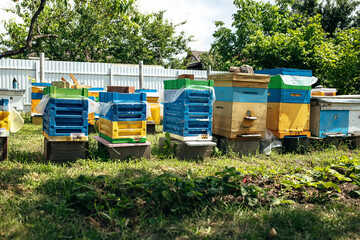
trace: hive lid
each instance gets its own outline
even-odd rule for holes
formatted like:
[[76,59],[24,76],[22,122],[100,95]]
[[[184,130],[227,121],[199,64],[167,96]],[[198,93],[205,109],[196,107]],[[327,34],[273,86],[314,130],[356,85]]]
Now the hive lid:
[[312,93],[319,92],[325,92],[330,93],[328,92],[332,93],[335,92],[336,94],[337,90],[336,88],[315,88],[311,90]]
[[259,74],[239,73],[223,73],[219,74],[212,74],[207,78],[216,81],[224,81],[251,82],[265,83],[269,83],[270,79],[270,77],[269,75]]
[[360,95],[340,95],[338,96],[313,96],[312,99],[314,101],[326,103],[331,103],[350,104],[360,104]]

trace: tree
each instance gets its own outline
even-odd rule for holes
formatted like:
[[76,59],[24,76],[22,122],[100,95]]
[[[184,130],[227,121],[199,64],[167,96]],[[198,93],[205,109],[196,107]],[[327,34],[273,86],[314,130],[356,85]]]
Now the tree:
[[348,29],[356,24],[358,12],[356,10],[360,3],[359,1],[351,0],[323,0],[322,2],[317,0],[295,0],[293,5],[291,6],[292,12],[304,15],[306,17],[312,17],[318,14],[322,15],[321,24],[325,32],[329,33],[329,36],[332,37],[337,29]]
[[271,35],[266,35],[260,31],[256,34],[251,36],[250,42],[246,46],[243,51],[244,55],[247,57],[245,62],[255,66],[258,68],[267,68],[284,67],[309,69],[316,70],[316,63],[314,59],[316,53],[315,48],[327,40],[326,35],[321,26],[319,15],[313,18],[310,18],[307,24],[295,29],[289,29],[286,33],[276,32]]
[[[166,66],[170,64],[177,54],[186,51],[188,42],[191,41],[191,37],[186,36],[184,32],[175,34],[176,27],[186,23],[174,24],[164,19],[164,12],[145,14],[139,12],[134,0],[95,0],[91,1],[81,0],[75,0],[70,2],[59,0],[48,0],[48,3],[39,17],[36,26],[43,34],[57,34],[57,38],[39,40],[34,42],[31,50],[20,56],[23,57],[43,51],[52,60],[107,62],[136,63],[141,59],[146,64],[160,64]],[[3,40],[3,44],[9,48],[13,47],[24,38],[24,32],[30,21],[34,9],[31,5],[32,0],[25,0],[15,8],[11,10],[23,19],[25,23],[18,23],[11,21],[6,22],[5,27],[9,35],[8,40]]]
[[11,50],[3,51],[5,52],[0,53],[0,59],[6,57],[12,56],[23,53],[32,48],[32,42],[42,38],[51,37],[56,37],[56,35],[50,34],[42,34],[38,31],[37,30],[37,34],[34,35],[34,28],[38,20],[38,18],[41,13],[44,9],[46,2],[46,0],[41,0],[41,1],[39,5],[36,10],[35,4],[33,5],[34,9],[33,10],[35,11],[31,19],[27,33],[27,36],[25,41],[18,44],[23,44],[19,46],[15,46],[15,48]]

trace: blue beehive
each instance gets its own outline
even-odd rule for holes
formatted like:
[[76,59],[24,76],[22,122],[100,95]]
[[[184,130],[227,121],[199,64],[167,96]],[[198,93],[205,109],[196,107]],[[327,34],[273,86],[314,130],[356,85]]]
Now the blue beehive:
[[84,133],[87,137],[88,129],[88,100],[72,99],[59,99],[51,98],[47,104],[44,111],[43,116],[43,131],[49,136],[69,136],[73,133]]
[[[164,103],[164,113],[163,130],[170,133],[185,137],[195,137],[201,135],[206,135],[211,136],[212,128],[212,114],[213,92],[210,90],[186,89],[181,94],[174,102]],[[165,91],[165,100],[167,97]]]
[[100,116],[108,120],[113,121],[146,121],[146,93],[135,94],[131,94],[112,92],[100,92],[99,97],[99,102],[110,102],[112,103],[110,107],[107,112],[103,112]]

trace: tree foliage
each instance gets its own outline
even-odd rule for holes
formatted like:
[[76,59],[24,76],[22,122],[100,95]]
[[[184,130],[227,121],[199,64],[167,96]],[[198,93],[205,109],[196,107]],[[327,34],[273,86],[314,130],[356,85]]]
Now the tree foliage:
[[[47,57],[53,60],[135,63],[142,59],[145,64],[154,64],[169,65],[176,55],[186,51],[188,42],[192,40],[187,36],[182,31],[179,35],[175,33],[176,28],[183,23],[177,25],[164,19],[164,12],[145,14],[138,11],[135,0],[75,0],[71,1],[63,0],[48,0],[46,5],[35,24],[36,31],[43,34],[52,34],[58,36],[54,38],[44,38],[33,42],[31,50],[20,56],[25,58],[30,54],[45,52]],[[13,9],[8,9],[22,19],[22,23],[11,20],[5,22],[5,28],[8,34],[2,38],[2,43],[5,48],[22,48],[33,13],[40,1],[36,0],[24,0]]]
[[359,43],[360,30],[358,26],[359,16],[355,9],[358,5],[358,1],[341,0],[322,2],[314,0],[279,0],[274,4],[259,2],[252,0],[235,0],[234,4],[238,10],[233,16],[232,26],[235,30],[233,31],[220,22],[216,23],[217,28],[213,35],[215,39],[213,43],[209,54],[203,56],[205,63],[212,66],[216,70],[226,70],[233,65],[249,64],[258,69],[267,68],[283,67],[311,69],[325,86],[338,88],[340,93],[359,93],[360,71],[359,64],[360,60]]

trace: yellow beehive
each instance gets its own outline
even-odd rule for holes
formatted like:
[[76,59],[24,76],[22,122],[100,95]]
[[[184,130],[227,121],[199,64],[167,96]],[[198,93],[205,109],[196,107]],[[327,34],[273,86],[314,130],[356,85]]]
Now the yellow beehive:
[[32,99],[31,102],[31,113],[40,114],[34,109],[37,107],[41,100],[39,99]]
[[7,111],[0,111],[0,128],[5,129],[7,131],[9,131],[9,114],[11,114]]
[[233,139],[248,139],[248,137],[257,138],[264,137],[265,135],[266,124],[267,102],[268,84],[271,76],[267,75],[239,73],[227,73],[225,74],[218,74],[210,75],[208,79],[214,80],[214,87],[216,96],[216,100],[213,105],[213,126],[212,133],[218,135]]
[[146,120],[149,121],[154,121],[154,124],[160,124],[160,118],[161,120],[160,113],[160,103],[149,103],[150,105],[151,112],[151,116]]
[[88,116],[88,123],[91,125],[95,125],[95,113],[89,113]]
[[100,117],[99,130],[99,132],[103,134],[112,139],[135,139],[146,138],[146,121],[111,121]]
[[267,116],[266,127],[271,131],[279,138],[284,138],[284,136],[294,136],[305,135],[310,137],[310,104],[288,103],[278,103],[268,102],[267,105]]
[[43,93],[44,86],[43,88],[42,86],[40,87],[36,86],[32,86],[32,92],[35,93]]

